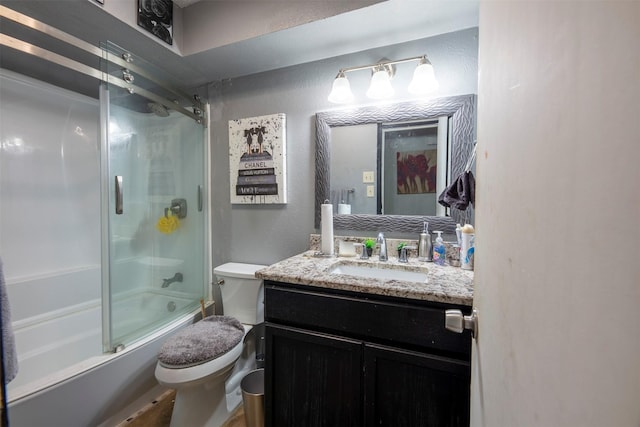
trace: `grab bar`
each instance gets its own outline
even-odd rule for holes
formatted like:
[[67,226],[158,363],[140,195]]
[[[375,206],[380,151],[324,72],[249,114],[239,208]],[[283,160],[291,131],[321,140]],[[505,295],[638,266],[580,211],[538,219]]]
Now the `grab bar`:
[[123,214],[123,190],[122,188],[123,180],[122,176],[115,176],[115,214],[119,215]]

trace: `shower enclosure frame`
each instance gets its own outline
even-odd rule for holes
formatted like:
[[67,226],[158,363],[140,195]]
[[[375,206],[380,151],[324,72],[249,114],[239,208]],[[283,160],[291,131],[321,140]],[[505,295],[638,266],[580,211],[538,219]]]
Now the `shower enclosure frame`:
[[[201,284],[202,294],[205,298],[210,297],[208,286],[212,279],[209,250],[211,240],[210,231],[210,185],[209,142],[206,119],[208,112],[208,105],[195,96],[191,96],[173,88],[165,81],[155,78],[130,60],[134,57],[127,53],[119,57],[108,53],[101,49],[45,24],[0,5],[0,16],[18,23],[30,29],[55,38],[76,48],[90,53],[137,75],[162,87],[182,102],[177,102],[158,95],[123,78],[118,77],[34,45],[12,37],[6,34],[0,33],[0,44],[7,47],[48,61],[94,78],[103,83],[101,90],[106,95],[107,89],[104,84],[124,89],[190,118],[203,127],[203,142],[202,198],[206,201],[203,214],[203,279]],[[104,267],[109,259],[108,243],[104,237],[109,234],[109,221],[101,221],[102,237],[103,276],[103,300],[108,298],[108,286],[104,286],[110,280],[109,269]],[[114,346],[111,340],[111,330],[107,325],[111,323],[109,311],[103,309],[103,336],[105,353],[121,351],[123,347],[119,345]],[[100,96],[100,124],[109,123],[109,104],[107,96]],[[109,205],[108,177],[101,176],[101,203],[105,206]],[[103,154],[110,137],[107,126],[101,125],[99,139]],[[101,170],[108,171],[108,156],[100,155]]]

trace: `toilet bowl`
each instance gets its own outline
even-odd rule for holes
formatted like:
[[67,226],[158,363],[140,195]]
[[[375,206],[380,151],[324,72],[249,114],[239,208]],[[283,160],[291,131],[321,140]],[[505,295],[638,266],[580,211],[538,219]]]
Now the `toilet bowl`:
[[262,281],[255,278],[255,272],[266,266],[253,264],[227,263],[215,268],[214,273],[220,285],[224,312],[224,316],[211,316],[178,332],[164,343],[159,354],[155,372],[156,378],[161,385],[177,390],[170,427],[198,426],[207,427],[220,427],[242,401],[240,383],[243,377],[256,367],[256,338],[253,326],[263,322],[264,317]]

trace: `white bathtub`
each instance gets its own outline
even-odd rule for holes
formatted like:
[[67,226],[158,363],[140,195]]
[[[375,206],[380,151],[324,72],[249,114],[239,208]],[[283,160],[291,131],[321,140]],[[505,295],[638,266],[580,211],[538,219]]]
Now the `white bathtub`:
[[[12,427],[98,426],[150,390],[158,387],[153,372],[159,347],[169,334],[193,321],[193,313],[187,313],[189,300],[180,297],[179,293],[159,289],[139,288],[117,296],[113,321],[124,327],[121,322],[131,322],[141,317],[159,319],[168,317],[168,304],[175,314],[182,313],[180,318],[120,352],[113,354],[102,354],[101,304],[99,298],[92,298],[100,293],[99,267],[89,267],[30,279],[13,280],[7,284],[19,357],[19,375],[8,385],[9,415]],[[49,311],[35,313],[35,306],[44,307]],[[72,304],[64,307],[64,301]]]

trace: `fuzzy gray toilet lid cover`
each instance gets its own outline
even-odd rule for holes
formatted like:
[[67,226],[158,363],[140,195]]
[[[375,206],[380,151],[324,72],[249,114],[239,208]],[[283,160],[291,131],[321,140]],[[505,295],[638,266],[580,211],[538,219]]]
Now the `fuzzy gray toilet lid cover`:
[[226,353],[236,346],[244,337],[244,327],[237,319],[227,316],[213,316],[207,317],[200,321],[183,329],[165,342],[160,349],[158,356],[161,365],[168,368],[184,368],[201,364],[214,359]]

